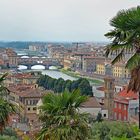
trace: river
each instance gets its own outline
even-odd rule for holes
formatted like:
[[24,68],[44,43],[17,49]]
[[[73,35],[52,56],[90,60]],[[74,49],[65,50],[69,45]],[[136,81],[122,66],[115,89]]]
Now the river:
[[57,78],[63,78],[65,80],[71,80],[72,81],[77,79],[73,77],[65,74],[59,71],[51,70],[20,70],[24,72],[35,71],[41,71],[44,76],[45,74],[53,78],[59,79]]
[[63,78],[65,80],[75,80],[77,79],[73,77],[65,74],[59,71],[55,70],[44,70],[43,67],[44,66],[38,65],[35,66],[34,65],[32,70],[27,70],[27,67],[25,66],[19,66],[19,70],[24,71],[24,72],[27,71],[41,71],[43,75],[44,74],[45,76],[45,74],[50,76],[50,77],[58,79],[59,78]]
[[50,77],[58,79],[59,78],[63,78],[65,80],[75,80],[76,78],[69,76],[59,71],[47,70],[41,70],[42,72],[42,74],[46,75],[45,74],[50,76]]

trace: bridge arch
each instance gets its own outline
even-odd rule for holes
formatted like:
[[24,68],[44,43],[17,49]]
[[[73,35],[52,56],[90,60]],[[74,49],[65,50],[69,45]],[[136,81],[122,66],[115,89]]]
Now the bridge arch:
[[32,56],[34,57],[30,57],[33,58],[40,58],[37,56]]
[[28,69],[28,67],[24,65],[18,65],[18,69],[20,70],[24,70]]
[[26,56],[21,56],[21,58],[29,58],[31,57],[24,55]]
[[46,69],[44,65],[35,65],[31,66],[31,69],[35,70],[39,69],[44,70]]

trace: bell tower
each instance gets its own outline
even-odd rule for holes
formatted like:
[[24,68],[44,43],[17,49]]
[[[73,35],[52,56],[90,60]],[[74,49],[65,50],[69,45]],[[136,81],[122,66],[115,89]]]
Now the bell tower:
[[105,94],[104,104],[105,106],[108,110],[108,115],[109,119],[113,120],[111,119],[113,119],[113,115],[114,101],[114,92],[115,84],[114,83],[115,79],[111,76],[106,76],[104,79],[104,85],[105,83],[104,88],[105,86],[105,92],[104,90]]

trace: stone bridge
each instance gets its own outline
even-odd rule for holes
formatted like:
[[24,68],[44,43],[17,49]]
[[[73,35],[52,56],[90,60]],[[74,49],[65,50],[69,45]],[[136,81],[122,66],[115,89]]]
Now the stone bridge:
[[18,65],[22,65],[27,66],[27,69],[31,69],[32,66],[37,65],[41,65],[45,67],[45,69],[49,69],[50,66],[57,66],[62,67],[62,66],[59,61],[59,60],[51,58],[39,57],[33,57],[35,58],[31,57],[26,58],[24,57],[25,58],[20,57],[19,59],[18,57]]

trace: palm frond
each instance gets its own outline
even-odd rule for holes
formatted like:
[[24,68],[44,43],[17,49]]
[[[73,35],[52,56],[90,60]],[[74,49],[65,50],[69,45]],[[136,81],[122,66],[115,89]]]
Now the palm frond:
[[120,53],[115,57],[111,63],[113,64],[111,65],[113,65],[118,62],[119,62],[124,59],[124,55],[125,57],[124,53],[124,49],[122,49]]
[[127,62],[125,67],[128,69],[130,69],[130,70],[140,65],[140,54],[135,53]]
[[79,106],[88,99],[87,98],[86,96],[81,96],[79,92],[75,90],[71,93],[70,93],[66,91],[63,93],[58,95],[52,94],[47,94],[45,97],[44,95],[43,104],[41,107],[42,111],[41,110],[40,118],[43,124],[43,127],[40,132],[38,136],[38,140],[44,140],[48,138],[49,139],[55,140],[56,138],[59,140],[63,139],[67,139],[71,140],[76,139],[79,137],[81,140],[85,140],[83,139],[88,136],[89,129],[88,126],[88,114],[80,113],[78,110]]

